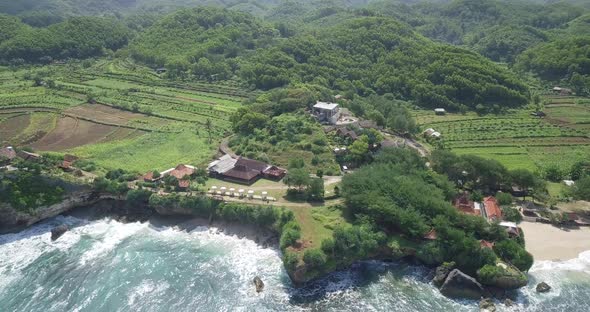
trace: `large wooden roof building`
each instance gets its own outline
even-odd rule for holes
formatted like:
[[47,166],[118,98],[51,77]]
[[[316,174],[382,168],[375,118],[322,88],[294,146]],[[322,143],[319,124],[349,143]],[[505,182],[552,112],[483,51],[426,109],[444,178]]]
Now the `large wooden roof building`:
[[275,180],[280,180],[285,176],[286,170],[263,162],[242,157],[235,159],[228,155],[224,155],[224,156],[215,161],[211,162],[208,167],[209,174],[214,177],[221,179],[243,184],[247,184],[249,185],[261,178],[265,178]]

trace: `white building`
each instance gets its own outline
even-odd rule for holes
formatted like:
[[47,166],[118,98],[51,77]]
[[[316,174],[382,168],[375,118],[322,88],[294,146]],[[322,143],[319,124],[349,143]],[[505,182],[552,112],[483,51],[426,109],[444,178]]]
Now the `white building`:
[[313,106],[312,114],[317,117],[320,122],[327,122],[331,124],[336,124],[339,118],[341,113],[340,111],[339,104],[336,103],[318,102]]

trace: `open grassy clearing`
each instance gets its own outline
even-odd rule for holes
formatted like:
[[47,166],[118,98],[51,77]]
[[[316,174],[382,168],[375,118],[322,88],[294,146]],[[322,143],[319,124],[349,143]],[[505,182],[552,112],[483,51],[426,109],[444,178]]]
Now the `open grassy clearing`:
[[[162,79],[152,70],[129,61],[100,59],[96,61],[52,65],[18,69],[0,68],[0,131],[2,144],[10,144],[18,146],[30,146],[41,152],[47,151],[70,152],[89,159],[108,168],[122,168],[141,171],[168,168],[180,162],[200,164],[210,160],[215,152],[217,145],[230,129],[229,117],[250,94],[233,83],[213,84],[201,82],[195,83],[174,82]],[[209,132],[205,125],[209,119],[212,126]],[[89,99],[94,99],[98,104],[87,104]],[[43,81],[37,86],[34,81]]]
[[569,97],[560,97],[552,96],[546,98],[548,103],[543,111],[548,115],[544,118],[531,116],[532,109],[511,110],[508,114],[479,116],[473,113],[463,114],[449,114],[442,116],[436,116],[432,111],[418,111],[414,113],[418,122],[422,129],[431,128],[442,133],[444,145],[459,154],[471,154],[498,160],[510,169],[523,168],[534,170],[541,170],[549,166],[567,167],[580,159],[587,158],[590,153],[590,109],[586,104],[588,99]]

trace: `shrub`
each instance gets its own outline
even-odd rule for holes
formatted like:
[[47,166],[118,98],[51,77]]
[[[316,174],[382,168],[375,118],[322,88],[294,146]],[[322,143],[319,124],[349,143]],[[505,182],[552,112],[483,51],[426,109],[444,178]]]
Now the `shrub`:
[[498,201],[500,205],[508,205],[512,204],[513,199],[510,193],[503,193],[498,193],[496,194],[496,198]]
[[288,271],[292,272],[295,270],[298,263],[299,262],[297,254],[293,252],[287,251],[286,251],[283,256],[283,262],[285,266],[285,267]]
[[324,253],[319,249],[307,249],[304,254],[303,259],[306,265],[312,269],[320,269],[326,262],[326,257]]
[[517,222],[521,222],[523,218],[519,211],[517,209],[509,207],[503,207],[502,210],[503,218],[508,221]]

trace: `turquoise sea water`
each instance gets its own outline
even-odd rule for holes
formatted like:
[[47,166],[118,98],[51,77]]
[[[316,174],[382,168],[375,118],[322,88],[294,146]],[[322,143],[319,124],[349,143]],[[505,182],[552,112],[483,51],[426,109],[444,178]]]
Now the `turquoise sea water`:
[[[108,219],[88,221],[69,216],[61,216],[32,227],[19,233],[0,236],[0,311],[205,311],[478,311],[477,303],[472,301],[456,301],[445,298],[430,284],[431,272],[425,268],[399,263],[368,262],[357,265],[349,270],[333,274],[305,289],[293,289],[283,268],[278,250],[260,248],[251,240],[220,234],[205,228],[198,228],[190,232],[181,231],[171,227],[154,227],[146,223],[122,223]],[[578,258],[563,262],[537,262],[532,269],[530,286],[520,291],[517,305],[509,308],[498,302],[499,311],[588,311],[590,304],[590,252],[585,252]],[[51,242],[49,230],[54,226],[65,222],[73,228],[55,242]],[[534,284],[542,279],[554,287],[552,292],[542,295],[534,293]],[[251,281],[258,274],[266,284],[264,292],[257,295]]]

